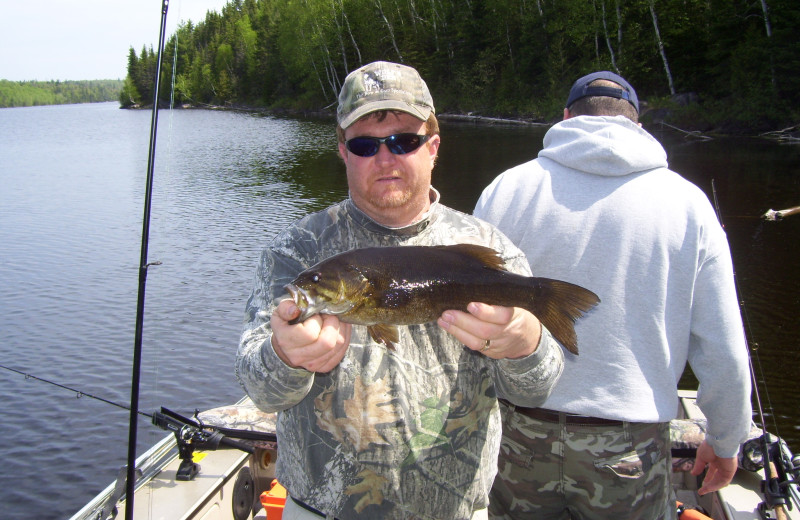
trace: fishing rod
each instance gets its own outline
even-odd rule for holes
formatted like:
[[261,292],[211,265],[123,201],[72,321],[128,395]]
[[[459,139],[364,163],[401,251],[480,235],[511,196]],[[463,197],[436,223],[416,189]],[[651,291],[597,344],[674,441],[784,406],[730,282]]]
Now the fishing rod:
[[[151,414],[137,410],[138,414],[151,420],[152,424],[165,430],[175,433],[179,447],[183,450],[187,449],[185,445],[192,446],[187,450],[190,454],[195,449],[217,450],[221,444],[250,453],[254,451],[252,447],[235,439],[255,441],[277,442],[276,434],[269,432],[259,432],[205,424],[200,418],[199,412],[196,408],[192,419],[188,418],[162,406],[160,410]],[[0,363],[0,368],[21,375],[26,378],[49,384],[75,393],[78,398],[87,397],[126,410],[131,410],[128,406],[89,393],[76,388],[49,380]],[[191,480],[188,478],[180,479],[180,471],[177,480]],[[192,461],[190,455],[187,460]]]
[[138,295],[131,388],[129,432],[126,483],[126,497],[125,520],[133,520],[136,472],[135,470],[140,377],[146,278],[149,266],[148,261],[148,246],[156,140],[161,68],[169,0],[162,0],[160,29],[156,68],[155,73],[150,138],[144,208],[139,272]]
[[[0,368],[22,375],[27,379],[31,379],[49,384],[75,393],[77,398],[87,397],[93,399],[112,405],[125,410],[131,410],[128,406],[85,392],[81,390],[30,374],[17,369],[0,364]],[[152,419],[154,415],[139,411],[137,413],[145,417]]]
[[[772,440],[772,435],[768,432],[750,347],[748,340],[749,318],[738,284],[735,268],[733,274],[735,288],[743,316],[743,335],[748,357],[752,386],[757,408],[757,412],[763,433],[760,440],[762,461],[765,477],[762,483],[762,491],[765,501],[759,505],[759,512],[763,519],[772,518],[766,510],[771,509],[775,511],[778,520],[787,519],[785,507],[791,508],[793,502],[800,507],[800,492],[797,487],[800,477],[800,456],[793,457],[784,441],[778,437],[777,441]],[[715,209],[720,225],[725,228],[719,203],[714,178],[711,182]],[[769,395],[767,391],[767,399],[769,402]]]
[[[151,414],[141,411],[137,411],[138,414],[151,419],[156,426],[162,426],[156,422],[160,414],[165,414],[188,424],[192,424],[198,427],[217,430],[222,432],[231,437],[254,440],[272,440],[276,437],[274,433],[266,432],[255,432],[251,430],[221,427],[207,425],[202,423],[199,418],[199,410],[195,410],[194,415],[195,419],[191,421],[180,415],[161,406],[161,412],[155,412]],[[0,364],[0,369],[4,369],[16,373],[25,377],[25,379],[31,379],[58,387],[67,390],[76,394],[77,398],[87,397],[125,410],[131,410],[128,406],[105,398],[94,395],[76,388],[49,380],[15,368]]]
[[[179,481],[192,481],[200,471],[200,465],[194,461],[194,454],[196,450],[214,451],[222,449],[235,449],[251,454],[255,453],[254,441],[259,444],[268,443],[277,443],[276,433],[251,431],[205,424],[201,419],[199,410],[195,409],[193,417],[188,418],[162,406],[160,410],[150,414],[140,411],[136,413],[150,419],[153,425],[174,434],[180,460],[175,479]],[[120,408],[128,410],[127,406],[83,391],[67,385],[62,384],[1,364],[0,368],[23,376],[30,379],[49,384],[75,393],[78,398],[87,397]],[[104,520],[115,517],[116,513],[112,513],[123,494],[123,490],[127,481],[123,482],[122,478],[130,466],[123,466],[119,471],[114,491],[108,496],[98,514],[92,517],[98,520]],[[126,495],[126,510],[132,509],[133,495]],[[141,468],[133,468],[138,479],[145,474]]]

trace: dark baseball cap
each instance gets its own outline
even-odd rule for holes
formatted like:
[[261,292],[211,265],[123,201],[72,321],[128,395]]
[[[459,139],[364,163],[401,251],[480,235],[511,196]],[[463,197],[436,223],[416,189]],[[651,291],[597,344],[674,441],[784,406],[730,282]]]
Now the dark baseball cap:
[[[639,104],[637,95],[634,89],[624,78],[610,71],[599,71],[582,77],[575,82],[570,91],[566,106],[568,108],[576,101],[584,97],[597,96],[604,96],[627,100],[636,109],[637,115],[639,112]],[[617,84],[622,88],[617,88],[601,86],[588,86],[594,81],[603,79]]]

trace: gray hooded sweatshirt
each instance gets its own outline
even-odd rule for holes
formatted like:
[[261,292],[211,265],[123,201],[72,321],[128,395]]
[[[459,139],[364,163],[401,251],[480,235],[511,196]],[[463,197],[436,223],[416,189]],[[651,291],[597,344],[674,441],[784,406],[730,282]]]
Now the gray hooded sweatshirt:
[[631,422],[665,422],[675,418],[678,408],[677,385],[687,361],[699,380],[698,403],[708,420],[708,440],[719,457],[733,457],[749,431],[751,421],[750,384],[746,347],[734,283],[732,262],[727,239],[706,196],[699,188],[668,169],[665,149],[648,132],[624,117],[579,116],[558,123],[547,132],[539,158],[506,171],[484,190],[474,214],[496,225],[526,254],[534,276],[562,279],[590,289],[599,295],[601,303],[577,324],[579,356],[568,354],[563,374],[543,408]]

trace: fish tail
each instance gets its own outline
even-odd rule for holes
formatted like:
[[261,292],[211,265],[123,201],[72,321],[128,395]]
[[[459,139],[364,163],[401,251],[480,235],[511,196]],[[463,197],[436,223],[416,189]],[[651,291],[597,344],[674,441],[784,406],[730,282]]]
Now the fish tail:
[[599,297],[591,291],[577,285],[562,281],[543,278],[534,278],[533,282],[535,286],[532,305],[529,309],[567,350],[574,354],[578,354],[577,336],[574,327],[574,322],[600,302]]

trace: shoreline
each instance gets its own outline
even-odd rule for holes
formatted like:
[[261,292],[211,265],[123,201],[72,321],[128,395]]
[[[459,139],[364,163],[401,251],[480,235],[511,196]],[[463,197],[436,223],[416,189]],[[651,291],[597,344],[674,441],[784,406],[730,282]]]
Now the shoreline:
[[[686,129],[673,125],[667,121],[670,112],[663,109],[647,109],[640,115],[640,121],[645,129],[659,126],[681,134],[688,138],[705,139],[712,139],[720,137],[739,137],[762,138],[790,144],[800,144],[800,124],[778,129],[761,132],[726,132],[718,130],[712,130],[704,131],[692,128]],[[202,104],[179,104],[172,108],[191,110],[196,109],[234,111],[278,116],[329,119],[335,119],[335,112],[323,109],[319,110],[281,109],[241,105],[214,105]],[[542,127],[552,126],[561,120],[545,121],[520,118],[499,117],[478,115],[471,112],[461,114],[444,112],[436,116],[441,121],[446,121],[490,126],[503,125]],[[150,109],[153,104],[124,107],[120,105],[120,109]],[[169,109],[168,105],[160,108]]]

